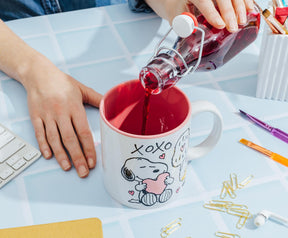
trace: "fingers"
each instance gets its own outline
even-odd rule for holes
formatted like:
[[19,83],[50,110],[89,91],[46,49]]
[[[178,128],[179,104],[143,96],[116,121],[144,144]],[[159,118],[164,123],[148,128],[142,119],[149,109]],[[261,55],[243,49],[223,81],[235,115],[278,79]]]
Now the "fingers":
[[37,139],[40,149],[41,152],[44,157],[44,158],[48,159],[51,158],[52,154],[51,150],[46,138],[45,127],[44,129],[43,121],[40,119],[42,118],[36,117],[38,118],[34,118],[32,121],[34,127],[36,139]]
[[66,171],[70,169],[71,168],[71,164],[69,159],[66,153],[64,148],[63,148],[61,139],[59,134],[58,127],[55,121],[54,120],[50,120],[45,124],[46,128],[46,132],[48,143],[49,143],[58,162],[62,169]]
[[[82,149],[76,134],[73,127],[71,120],[68,120],[70,119],[66,117],[64,118],[60,118],[58,122],[59,131],[61,135],[63,145],[66,148],[70,155],[72,161],[76,169],[79,176],[80,177],[87,177],[89,173],[89,171],[85,156],[83,154]],[[58,161],[62,166],[63,161]],[[56,153],[55,152],[56,159],[59,160]],[[65,162],[64,157],[59,158],[62,159],[63,159]],[[58,148],[57,146],[56,149]]]
[[[217,0],[217,2],[221,15],[223,19],[226,24],[228,31],[232,32],[236,32],[238,29],[237,18],[231,0]],[[235,0],[232,2],[242,1],[244,0]]]
[[96,153],[95,149],[92,135],[90,131],[89,125],[87,120],[86,113],[83,107],[78,109],[79,113],[77,113],[73,116],[72,121],[79,140],[82,146],[82,148],[90,169],[95,167],[96,163]]
[[[67,171],[67,170],[71,169],[72,165],[67,154],[67,151],[70,155],[73,163],[78,173],[79,177],[83,178],[88,176],[89,172],[89,168],[91,169],[95,167],[96,163],[96,154],[93,141],[93,138],[88,125],[87,118],[85,121],[85,110],[83,109],[84,113],[83,116],[77,116],[74,121],[77,121],[75,128],[77,129],[78,139],[71,121],[69,117],[61,118],[57,122],[52,119],[46,121],[45,128],[41,119],[39,118],[33,120],[33,124],[35,131],[36,138],[38,142],[41,152],[46,159],[50,158],[52,155],[51,148],[53,152],[57,161],[63,170]],[[81,144],[78,144],[80,140]],[[81,151],[83,146],[83,152]]]
[[99,107],[100,102],[103,96],[97,92],[95,91],[91,88],[86,87],[85,90],[84,94],[83,92],[83,98],[84,96],[83,102],[96,107]]
[[205,17],[210,24],[219,29],[226,27],[230,32],[234,32],[238,30],[238,24],[241,25],[245,24],[247,20],[246,11],[252,11],[254,8],[253,0],[216,0],[219,11],[216,8],[212,0],[193,0],[191,1]]
[[84,107],[83,106],[74,109],[74,113],[72,117],[65,115],[64,114],[55,120],[51,118],[46,120],[45,125],[45,129],[41,119],[35,121],[34,126],[38,143],[39,143],[40,149],[46,159],[44,150],[49,152],[49,158],[52,155],[51,150],[52,149],[57,161],[63,170],[68,171],[72,166],[72,165],[69,159],[68,154],[69,154],[80,178],[88,177],[89,169],[95,168],[96,162],[96,153],[92,135],[89,126]]
[[254,5],[253,0],[247,0],[243,1],[245,2],[246,9],[249,11],[253,11],[254,9]]
[[214,3],[210,0],[202,0],[200,1],[196,0],[192,1],[192,2],[199,10],[205,17],[209,23],[219,29],[220,29],[224,28],[226,24],[225,23],[221,17],[219,13],[216,9]]
[[75,82],[80,89],[82,93],[83,101],[83,103],[86,103],[93,106],[98,107],[99,107],[100,102],[103,96],[104,95],[102,95],[91,88],[88,87],[84,85],[77,81]]
[[246,13],[246,9],[245,2],[242,1],[244,0],[233,0],[233,5],[235,10],[237,21],[239,25],[244,25],[247,21]]

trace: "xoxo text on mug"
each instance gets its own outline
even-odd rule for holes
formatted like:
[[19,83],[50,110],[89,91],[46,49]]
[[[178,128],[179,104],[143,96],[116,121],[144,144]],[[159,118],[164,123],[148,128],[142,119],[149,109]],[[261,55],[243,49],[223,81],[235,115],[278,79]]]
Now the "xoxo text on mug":
[[[144,98],[145,92],[139,80],[132,80],[115,86],[105,94],[100,104],[100,117],[103,172],[105,188],[113,198],[122,204],[130,207],[143,209],[159,207],[176,198],[185,181],[188,160],[203,156],[215,146],[221,136],[222,128],[222,118],[216,106],[206,101],[198,101],[190,103],[186,95],[176,87],[168,89],[157,95],[151,95],[150,102],[149,116],[147,122],[145,135],[140,134],[142,130]],[[203,112],[211,112],[214,116],[213,126],[210,133],[205,140],[198,145],[193,147],[188,145],[192,117]]]

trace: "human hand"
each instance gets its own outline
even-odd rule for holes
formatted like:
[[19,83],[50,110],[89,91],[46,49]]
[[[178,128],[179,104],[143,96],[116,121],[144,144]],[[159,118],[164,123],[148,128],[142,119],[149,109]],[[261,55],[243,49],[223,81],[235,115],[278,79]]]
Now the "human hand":
[[171,24],[174,18],[184,12],[190,12],[197,15],[197,11],[200,11],[211,25],[219,29],[226,27],[230,32],[234,32],[238,30],[238,24],[241,25],[245,24],[247,20],[246,15],[246,11],[252,11],[254,8],[253,0],[217,0],[216,4],[214,0],[146,0],[147,4],[161,17],[168,20]]
[[194,4],[197,8],[204,16],[210,24],[217,28],[221,29],[225,27],[231,32],[234,32],[238,30],[238,24],[241,25],[245,24],[247,20],[246,11],[252,11],[254,8],[253,0],[217,0],[217,5],[220,11],[217,11],[216,6],[212,0],[188,0],[186,7],[190,10]]
[[89,169],[95,168],[96,162],[96,154],[92,135],[90,131],[83,102],[89,104],[98,108],[102,95],[87,87],[61,71],[45,57],[40,57],[40,60],[37,60],[37,67],[33,67],[25,77],[22,82],[27,91],[28,105],[31,119],[35,130],[35,134],[42,154],[47,159],[51,158],[52,152],[62,169],[66,171],[70,169],[72,165],[69,159],[69,154],[80,178],[86,177],[89,173]]

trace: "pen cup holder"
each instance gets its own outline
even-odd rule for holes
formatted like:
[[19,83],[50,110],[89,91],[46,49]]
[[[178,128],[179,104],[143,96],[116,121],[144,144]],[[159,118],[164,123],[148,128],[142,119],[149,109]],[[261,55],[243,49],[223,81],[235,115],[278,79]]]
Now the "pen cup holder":
[[260,50],[258,72],[258,78],[256,96],[260,98],[273,99],[283,101],[288,101],[288,39],[288,35],[273,34],[270,29],[266,26],[264,30]]

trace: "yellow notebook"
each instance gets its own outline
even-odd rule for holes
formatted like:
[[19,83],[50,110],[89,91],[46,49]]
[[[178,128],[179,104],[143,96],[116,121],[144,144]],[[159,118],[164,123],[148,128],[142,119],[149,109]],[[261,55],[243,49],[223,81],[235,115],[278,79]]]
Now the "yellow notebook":
[[0,237],[7,238],[103,238],[102,226],[101,221],[97,218],[89,218],[85,219],[75,220],[69,221],[36,225],[21,227],[2,229],[0,229]]

